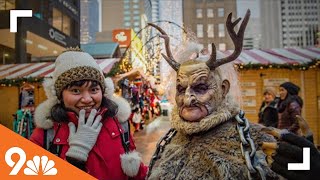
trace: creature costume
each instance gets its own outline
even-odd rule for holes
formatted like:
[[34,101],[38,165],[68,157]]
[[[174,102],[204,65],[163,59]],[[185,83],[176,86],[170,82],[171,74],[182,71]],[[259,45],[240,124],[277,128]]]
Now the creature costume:
[[[261,131],[264,126],[257,124],[250,124],[240,109],[240,106],[229,92],[230,81],[222,76],[226,73],[219,66],[235,60],[241,52],[244,31],[250,15],[250,11],[248,10],[237,34],[233,29],[240,19],[231,22],[232,13],[229,14],[226,25],[229,33],[235,45],[235,51],[228,57],[221,59],[216,59],[216,52],[214,44],[212,44],[212,52],[210,58],[207,62],[196,60],[189,60],[181,64],[175,61],[169,47],[169,38],[165,32],[159,27],[153,24],[149,24],[161,32],[161,37],[165,39],[166,50],[167,56],[163,55],[170,65],[177,73],[177,87],[176,100],[177,104],[173,110],[171,126],[173,127],[158,144],[158,147],[151,161],[149,168],[149,179],[229,179],[279,179],[278,175],[269,168],[265,160],[265,155],[261,150],[260,144],[263,142],[276,142],[275,138]],[[233,67],[230,71],[234,71]]]

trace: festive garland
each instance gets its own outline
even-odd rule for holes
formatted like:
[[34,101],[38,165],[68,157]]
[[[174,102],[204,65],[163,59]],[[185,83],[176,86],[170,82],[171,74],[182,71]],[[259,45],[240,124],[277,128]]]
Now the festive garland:
[[2,87],[9,86],[9,87],[13,86],[17,86],[19,87],[25,83],[42,83],[44,79],[43,77],[27,77],[23,78],[7,79],[0,79],[0,84]]
[[[254,64],[251,63],[247,64],[235,64],[234,66],[240,70],[251,70],[268,69],[272,69],[270,68],[277,69],[282,69],[297,70],[301,70],[316,69],[314,68],[320,69],[320,60],[314,60],[306,64]],[[18,86],[18,87],[25,83],[42,83],[44,79],[43,77],[23,77],[25,78],[7,79],[0,79],[0,86]],[[132,68],[132,64],[127,64],[125,68],[120,68],[121,62],[116,62],[112,68],[109,73],[105,74],[106,77],[114,77],[115,75],[125,73],[127,69],[128,70]]]
[[312,60],[311,62],[304,64],[274,64],[276,63],[268,64],[254,64],[250,63],[246,64],[235,64],[234,66],[240,70],[251,70],[268,69],[272,69],[270,68],[277,69],[281,69],[298,70],[306,70],[315,68],[319,68],[320,70],[320,60]]

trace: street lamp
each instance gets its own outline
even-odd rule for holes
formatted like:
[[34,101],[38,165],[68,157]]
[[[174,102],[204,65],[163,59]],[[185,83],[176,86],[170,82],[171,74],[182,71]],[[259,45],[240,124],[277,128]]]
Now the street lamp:
[[9,54],[5,53],[3,53],[3,64],[5,64],[5,57],[9,57]]

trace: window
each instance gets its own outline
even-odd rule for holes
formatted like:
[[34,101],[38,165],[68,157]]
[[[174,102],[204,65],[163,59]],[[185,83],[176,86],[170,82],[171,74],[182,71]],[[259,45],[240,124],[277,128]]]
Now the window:
[[203,36],[203,24],[197,24],[197,36],[198,38],[202,38]]
[[133,0],[134,3],[138,3],[140,1],[138,0]]
[[218,8],[218,17],[224,17],[224,8]]
[[140,20],[140,16],[135,16],[134,15],[133,20]]
[[202,13],[202,9],[196,9],[196,17],[198,18],[202,18],[203,17]]
[[71,21],[70,17],[66,16],[68,15],[63,15],[63,18],[62,31],[63,32],[66,34],[70,36],[71,30]]
[[124,15],[130,15],[130,11],[124,11]]
[[129,22],[124,22],[124,26],[126,27],[130,27],[131,25],[131,23]]
[[139,27],[135,27],[134,30],[135,32],[139,32],[140,30],[140,28]]
[[139,10],[134,10],[133,13],[135,15],[140,14]]
[[139,9],[139,5],[135,4],[133,6],[134,9]]
[[130,5],[128,4],[124,4],[124,9],[130,9]]
[[219,50],[221,51],[225,51],[226,49],[226,44],[224,43],[219,43]]
[[214,16],[213,10],[214,9],[211,8],[207,9],[207,17],[209,18],[213,18]]
[[61,30],[62,26],[62,15],[61,11],[57,10],[59,9],[53,8],[52,26],[60,30]]
[[218,27],[219,33],[219,37],[225,37],[225,31],[224,24],[219,24]]
[[126,21],[130,21],[131,17],[129,16],[125,16],[124,19]]
[[53,8],[52,25],[54,27],[66,34],[70,36],[71,32],[72,21],[70,17],[65,14],[62,14],[62,12],[55,8]]
[[214,36],[214,25],[212,24],[208,24],[207,29],[207,33],[209,38],[213,38]]
[[139,22],[135,21],[134,24],[134,26],[139,26],[141,24]]

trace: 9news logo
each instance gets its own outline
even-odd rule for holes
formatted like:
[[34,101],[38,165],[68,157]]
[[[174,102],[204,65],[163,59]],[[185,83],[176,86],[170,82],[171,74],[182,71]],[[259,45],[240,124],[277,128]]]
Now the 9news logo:
[[[6,153],[5,154],[5,162],[6,162],[8,166],[12,167],[12,169],[9,175],[17,175],[21,169],[26,163],[26,166],[27,166],[23,171],[25,175],[44,175],[48,176],[55,175],[59,172],[58,171],[55,167],[54,169],[55,163],[53,160],[49,160],[47,156],[41,156],[41,158],[38,156],[34,156],[32,160],[29,160],[26,162],[26,154],[24,150],[18,147],[13,147],[9,149],[8,149]],[[15,154],[19,155],[19,159],[15,162],[11,157]]]

